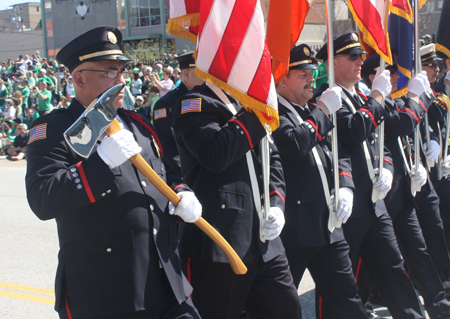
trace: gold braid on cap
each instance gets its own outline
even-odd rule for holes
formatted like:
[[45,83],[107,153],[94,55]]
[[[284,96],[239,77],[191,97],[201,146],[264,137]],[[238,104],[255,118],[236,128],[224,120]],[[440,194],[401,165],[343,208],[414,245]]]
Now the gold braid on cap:
[[105,50],[107,51],[103,51],[95,52],[90,54],[84,55],[79,57],[79,61],[81,61],[92,58],[101,56],[117,54],[115,55],[121,55],[123,54],[121,50]]
[[360,47],[360,43],[358,42],[359,43],[354,43],[346,46],[336,51],[336,53],[339,53],[349,48],[358,47],[356,46]]
[[295,66],[301,64],[312,64],[312,60],[304,60],[300,61],[289,64],[289,67]]

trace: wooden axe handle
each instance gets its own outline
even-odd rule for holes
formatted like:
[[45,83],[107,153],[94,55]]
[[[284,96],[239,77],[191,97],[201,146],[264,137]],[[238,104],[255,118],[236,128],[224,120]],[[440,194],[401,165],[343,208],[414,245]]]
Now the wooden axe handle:
[[[244,274],[247,272],[247,268],[234,250],[224,238],[204,219],[201,216],[194,224],[198,227],[220,247],[226,255],[235,274]],[[136,154],[129,159],[136,168],[160,191],[173,205],[177,206],[181,199],[153,170],[140,154]],[[122,129],[118,121],[114,119],[111,124],[105,132],[109,136],[116,133]]]

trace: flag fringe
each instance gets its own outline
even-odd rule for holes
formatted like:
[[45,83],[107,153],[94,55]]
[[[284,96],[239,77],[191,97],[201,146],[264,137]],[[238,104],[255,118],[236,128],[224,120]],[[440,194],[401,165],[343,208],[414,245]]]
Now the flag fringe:
[[402,88],[395,91],[390,94],[392,98],[392,99],[396,99],[399,98],[404,95],[407,94],[408,86],[406,86]]
[[391,13],[392,13],[404,18],[405,19],[411,24],[413,23],[413,13],[412,8],[408,0],[407,2],[406,0],[408,7],[410,13],[409,14],[405,11],[402,9],[392,6],[390,8]]
[[200,21],[200,13],[191,13],[183,16],[178,17],[169,19],[166,31],[171,34],[173,34],[181,38],[190,40],[194,43],[197,43],[197,36],[188,31],[185,27],[195,26],[199,25]]
[[420,0],[419,3],[419,11],[421,9],[426,2],[428,0]]
[[402,67],[397,63],[398,70],[405,76],[409,78],[410,80],[412,76],[411,71],[403,67]]
[[[230,85],[218,79],[212,75],[205,72],[196,67],[195,73],[197,77],[214,85],[230,94],[236,98],[242,105],[249,112],[256,110],[260,112],[255,112],[256,115],[265,129],[270,133],[277,129],[279,125],[279,119],[277,111],[266,104],[259,101],[255,99],[236,89]],[[268,119],[265,115],[261,114],[264,113],[272,119]]]
[[449,59],[450,57],[450,50],[448,49],[444,46],[438,43],[437,42],[435,48],[438,52],[439,51],[445,54]]
[[388,0],[386,4],[385,20],[384,27],[385,32],[385,36],[388,41],[386,42],[387,48],[386,46],[387,51],[386,53],[381,50],[378,45],[377,42],[361,20],[359,18],[355,11],[351,1],[348,1],[348,6],[352,14],[354,19],[360,30],[364,36],[364,41],[372,47],[388,64],[392,65],[393,63],[392,55],[390,45],[389,39],[388,24],[388,19],[390,3],[390,0]]

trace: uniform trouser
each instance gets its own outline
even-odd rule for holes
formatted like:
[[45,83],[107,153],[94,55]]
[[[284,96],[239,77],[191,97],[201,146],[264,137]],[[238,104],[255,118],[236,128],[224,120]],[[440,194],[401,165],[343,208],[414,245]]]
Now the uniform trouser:
[[448,177],[444,177],[439,181],[434,183],[435,189],[437,194],[439,198],[439,207],[443,225],[445,237],[446,239],[447,247],[450,247],[450,176]]
[[[439,207],[439,198],[434,188],[428,179],[428,181],[416,195],[415,200],[417,207],[416,212],[425,240],[428,252],[432,260],[446,292],[450,294],[450,284],[449,280],[450,276],[450,258],[445,238],[442,219],[441,218]],[[450,194],[445,194],[444,197],[450,196]]]
[[398,212],[393,218],[393,223],[396,236],[403,256],[405,260],[406,266],[411,275],[412,280],[423,298],[428,314],[432,317],[442,312],[450,307],[449,303],[445,297],[445,292],[440,279],[437,273],[430,256],[427,252],[427,248],[415,211],[413,207],[405,207],[402,211]]
[[[316,317],[322,319],[346,319],[350,318],[354,319],[367,318],[363,305],[360,298],[357,293],[356,281],[351,266],[351,262],[349,256],[349,247],[345,240],[318,247],[286,247],[286,255],[288,259],[295,287],[298,287],[304,272],[307,267],[316,285]],[[330,308],[331,312],[324,310]]]
[[246,263],[248,270],[245,275],[234,275],[229,263],[207,262],[197,259],[190,259],[184,260],[186,268],[186,274],[194,289],[192,296],[193,302],[203,319],[237,319],[245,308],[248,318],[255,319],[301,319],[301,310],[299,298],[292,279],[285,253],[284,253],[265,263],[260,256],[254,263]]
[[175,296],[166,277],[164,279],[166,294],[168,298],[167,302],[168,306],[159,308],[154,308],[142,311],[130,313],[115,314],[96,316],[88,316],[78,317],[72,316],[65,300],[61,300],[67,305],[61,305],[59,315],[61,319],[201,319],[201,318],[197,310],[194,306],[191,299],[189,298],[184,302],[180,304],[177,301]]
[[[352,217],[343,226],[345,237],[350,247],[350,253],[349,255],[353,265],[358,265],[359,258],[360,256],[382,298],[384,299],[391,314],[396,319],[419,318],[425,318],[424,310],[419,300],[413,285],[406,272],[395,235],[391,219],[386,213],[377,218],[374,214],[364,218]],[[352,267],[356,278],[357,267]]]

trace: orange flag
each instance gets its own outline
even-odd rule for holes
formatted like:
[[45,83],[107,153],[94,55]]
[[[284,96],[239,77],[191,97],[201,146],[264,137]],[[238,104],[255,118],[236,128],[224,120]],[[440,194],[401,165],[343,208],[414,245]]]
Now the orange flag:
[[299,38],[305,22],[305,18],[310,8],[311,0],[272,0],[270,2],[266,36],[268,46],[271,55],[273,59],[272,64],[272,73],[276,84],[288,73],[290,52]]

